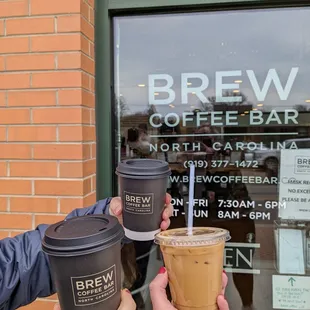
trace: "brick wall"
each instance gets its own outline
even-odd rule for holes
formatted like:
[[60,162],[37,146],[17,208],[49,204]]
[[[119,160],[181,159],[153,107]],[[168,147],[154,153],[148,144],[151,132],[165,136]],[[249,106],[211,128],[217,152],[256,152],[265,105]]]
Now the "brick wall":
[[[0,238],[12,236],[34,228],[41,223],[52,223],[60,220],[73,209],[89,205],[95,202],[95,154],[94,65],[94,0],[1,0],[0,5]],[[53,309],[56,296],[44,300],[39,300],[25,308],[29,310],[42,309]]]

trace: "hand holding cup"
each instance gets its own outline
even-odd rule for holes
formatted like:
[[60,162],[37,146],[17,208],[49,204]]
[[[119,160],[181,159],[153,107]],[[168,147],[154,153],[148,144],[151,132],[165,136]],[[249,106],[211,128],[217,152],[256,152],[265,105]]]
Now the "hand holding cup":
[[[153,310],[177,310],[169,301],[166,294],[166,288],[168,284],[168,274],[163,266],[159,272],[156,278],[151,282],[150,287],[150,293],[153,306]],[[219,310],[229,310],[229,306],[224,296],[225,295],[225,291],[228,281],[227,275],[223,271],[222,278],[222,290],[221,295],[219,295],[217,299],[217,303]]]
[[[162,214],[162,221],[160,225],[161,230],[166,230],[169,228],[170,224],[170,218],[173,214],[173,210],[174,210],[172,203],[171,205],[172,198],[170,194],[166,193],[164,210]],[[110,207],[109,211],[110,215],[117,217],[117,218],[122,226],[123,224],[123,206],[122,202],[121,197],[113,197],[110,203]]]
[[[119,310],[136,310],[136,305],[130,293],[127,289],[123,289],[121,293],[121,303],[118,309]],[[59,303],[54,306],[54,310],[61,310]]]

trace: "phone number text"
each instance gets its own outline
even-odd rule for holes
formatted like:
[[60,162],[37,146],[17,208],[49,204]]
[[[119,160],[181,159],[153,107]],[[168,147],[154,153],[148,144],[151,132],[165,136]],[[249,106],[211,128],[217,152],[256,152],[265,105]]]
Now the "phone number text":
[[193,165],[197,168],[209,168],[207,167],[214,168],[224,168],[232,166],[240,168],[258,168],[258,161],[246,161],[248,160],[241,161],[237,161],[231,162],[227,160],[213,160],[209,161],[205,160],[189,160],[184,162],[184,168],[188,168],[192,165]]

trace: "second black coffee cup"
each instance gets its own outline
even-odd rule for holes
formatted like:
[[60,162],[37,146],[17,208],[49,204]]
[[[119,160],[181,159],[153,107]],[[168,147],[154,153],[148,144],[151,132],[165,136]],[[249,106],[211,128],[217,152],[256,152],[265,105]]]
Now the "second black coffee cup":
[[42,244],[43,251],[48,254],[51,267],[51,274],[56,286],[60,304],[62,310],[72,310],[76,309],[83,310],[100,310],[104,309],[117,310],[120,304],[121,280],[121,240],[124,235],[123,229],[116,218],[106,215],[88,215],[90,216],[77,217],[51,225],[46,231]]
[[144,241],[154,240],[155,236],[160,230],[160,224],[162,220],[162,213],[164,209],[169,176],[171,175],[171,171],[167,162],[153,159],[130,159],[120,162],[116,170],[119,180],[119,184],[123,205],[123,215],[125,235],[131,240]]

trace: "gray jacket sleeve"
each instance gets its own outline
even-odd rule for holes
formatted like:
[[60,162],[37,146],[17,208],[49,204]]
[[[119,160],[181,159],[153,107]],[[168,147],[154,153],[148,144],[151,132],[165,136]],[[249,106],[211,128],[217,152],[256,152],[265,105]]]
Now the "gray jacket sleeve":
[[[7,238],[0,241],[0,310],[13,310],[26,305],[32,302],[39,297],[46,297],[55,293],[55,288],[51,278],[48,258],[42,251],[41,242],[48,225],[39,225],[36,229],[17,236],[13,238]],[[107,213],[109,204],[112,199],[108,198],[100,201],[90,207],[75,210],[68,215],[66,219],[76,216]]]

